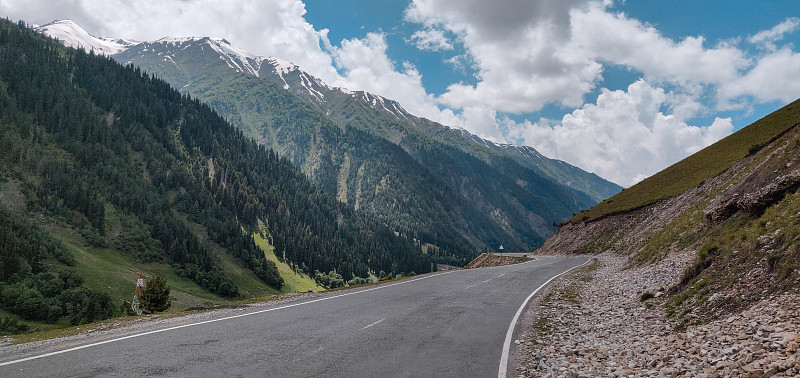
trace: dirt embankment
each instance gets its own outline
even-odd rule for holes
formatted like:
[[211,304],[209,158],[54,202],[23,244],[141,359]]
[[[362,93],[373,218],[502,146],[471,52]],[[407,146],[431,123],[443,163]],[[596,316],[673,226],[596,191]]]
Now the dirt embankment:
[[516,264],[532,260],[532,258],[524,256],[503,256],[491,253],[483,253],[477,257],[464,267],[467,269],[485,267],[500,266]]

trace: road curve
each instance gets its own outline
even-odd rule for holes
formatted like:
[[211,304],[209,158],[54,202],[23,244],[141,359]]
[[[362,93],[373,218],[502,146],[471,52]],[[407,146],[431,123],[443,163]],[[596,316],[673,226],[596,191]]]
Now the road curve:
[[187,376],[346,377],[360,376],[425,377],[488,377],[497,375],[509,326],[532,293],[558,275],[587,262],[587,258],[538,258],[525,264],[439,273],[370,288],[322,294],[314,298],[287,304],[277,304],[234,316],[150,331],[117,339],[88,340],[83,344],[41,354],[0,357],[0,377],[95,376]]

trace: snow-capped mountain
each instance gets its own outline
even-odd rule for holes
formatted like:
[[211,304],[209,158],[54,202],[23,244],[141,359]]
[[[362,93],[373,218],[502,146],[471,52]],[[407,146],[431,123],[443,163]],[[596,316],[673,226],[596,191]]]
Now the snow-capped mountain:
[[533,149],[499,145],[482,139],[461,129],[453,128],[410,114],[397,102],[369,92],[350,90],[329,85],[294,64],[278,58],[257,56],[234,46],[226,39],[204,37],[164,38],[154,41],[114,44],[114,48],[98,49],[115,40],[93,37],[70,22],[70,28],[45,26],[39,30],[73,45],[107,54],[122,64],[133,64],[208,105],[248,135],[292,161],[323,191],[382,220],[397,230],[414,234],[422,242],[448,249],[481,249],[501,239],[521,250],[534,248],[553,232],[554,224],[606,197],[606,191],[619,191],[618,186],[564,163],[543,157]]
[[200,37],[167,37],[154,41],[135,41],[120,39],[95,37],[71,20],[58,20],[35,29],[40,32],[63,42],[66,46],[78,48],[104,55],[113,56],[124,63],[133,63],[136,57],[156,53],[163,62],[178,65],[175,60],[176,54],[183,50],[199,46],[203,49],[207,48],[215,52],[226,65],[235,71],[265,78],[281,85],[286,89],[318,103],[325,102],[326,93],[335,92],[348,95],[376,109],[392,114],[395,118],[413,122],[414,117],[395,101],[375,94],[363,91],[352,91],[345,88],[329,86],[321,80],[300,69],[298,65],[276,57],[257,56],[237,47],[232,46],[230,42],[222,38]]
[[[593,200],[598,201],[616,193],[620,187],[559,160],[547,158],[531,147],[497,144],[478,137],[461,128],[453,128],[410,114],[397,102],[372,93],[331,86],[292,63],[276,57],[257,56],[234,46],[227,39],[206,37],[167,37],[153,41],[140,42],[92,36],[74,22],[62,19],[36,29],[63,42],[69,46],[93,50],[97,53],[111,56],[120,63],[136,65],[164,79],[180,90],[196,94],[209,93],[219,86],[212,81],[232,80],[231,73],[239,73],[269,81],[306,100],[342,126],[360,124],[399,146],[409,134],[422,133],[464,150],[485,152],[470,152],[485,156],[487,149],[510,158],[522,165],[556,181],[588,194]],[[364,121],[365,117],[387,117],[386,121]],[[261,127],[253,123],[249,128],[255,130]],[[358,113],[355,108],[363,109],[367,114]]]
[[38,31],[63,42],[67,46],[77,48],[81,48],[87,51],[93,51],[97,54],[106,55],[113,55],[123,51],[138,42],[129,40],[106,38],[99,38],[91,35],[78,25],[70,20],[58,20],[34,29]]

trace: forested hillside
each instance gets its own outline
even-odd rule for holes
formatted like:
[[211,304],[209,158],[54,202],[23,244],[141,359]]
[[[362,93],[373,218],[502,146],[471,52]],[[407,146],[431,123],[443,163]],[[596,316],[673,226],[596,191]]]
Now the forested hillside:
[[[105,294],[81,288],[81,279],[75,276],[75,259],[56,237],[43,229],[44,225],[62,222],[77,230],[87,243],[119,252],[131,260],[169,263],[178,274],[223,297],[238,297],[239,290],[212,253],[212,242],[271,287],[280,288],[284,283],[275,266],[255,244],[252,232],[263,233],[275,248],[275,253],[307,272],[336,270],[346,279],[368,276],[369,272],[429,272],[433,261],[411,238],[397,237],[392,230],[318,190],[289,161],[244,135],[208,106],[171,88],[167,83],[130,66],[125,68],[109,58],[66,48],[56,41],[4,20],[0,24],[0,187],[18,185],[22,194],[16,201],[0,197],[0,300],[4,310],[31,319],[54,321],[71,315],[73,324],[110,316],[115,310]],[[91,315],[69,303],[77,301],[72,296],[89,297]],[[123,226],[110,229],[109,211]]]
[[[270,58],[240,56],[230,52],[226,41],[208,38],[177,38],[138,44],[114,56],[119,62],[132,63],[203,100],[234,124],[293,162],[323,191],[356,208],[378,218],[399,233],[415,238],[440,256],[454,257],[453,263],[464,264],[480,252],[501,245],[514,250],[530,250],[541,244],[555,229],[553,225],[594,204],[595,199],[517,162],[511,157],[477,144],[469,137],[458,137],[454,130],[409,115],[394,102],[363,92],[351,92],[338,88],[331,88],[289,63]],[[595,180],[614,185],[594,176]]]

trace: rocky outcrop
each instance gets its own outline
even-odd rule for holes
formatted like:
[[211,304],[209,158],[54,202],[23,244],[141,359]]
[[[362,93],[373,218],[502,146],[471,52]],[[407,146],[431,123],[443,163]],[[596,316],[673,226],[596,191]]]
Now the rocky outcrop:
[[723,221],[739,211],[743,211],[752,217],[758,217],[769,207],[774,204],[783,199],[786,194],[797,190],[800,185],[800,169],[797,169],[787,174],[777,177],[770,183],[752,192],[744,193],[734,192],[727,196],[720,197],[709,205],[705,212],[706,219],[712,223],[718,223]]

